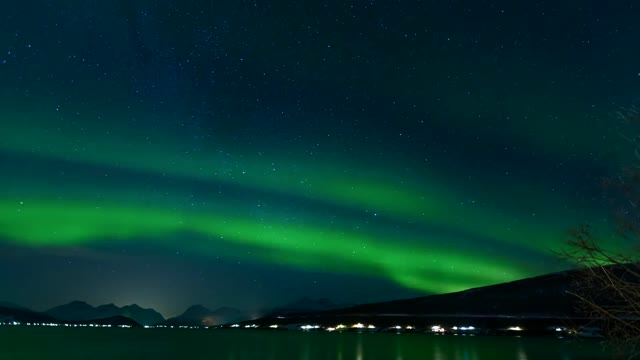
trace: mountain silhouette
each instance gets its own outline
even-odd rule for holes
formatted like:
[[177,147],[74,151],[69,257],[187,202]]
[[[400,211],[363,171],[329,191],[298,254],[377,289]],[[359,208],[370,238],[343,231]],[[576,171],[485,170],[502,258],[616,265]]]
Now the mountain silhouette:
[[12,322],[27,323],[54,323],[58,321],[51,316],[42,313],[36,312],[17,306],[7,307],[0,305],[0,323],[4,322],[8,323]]
[[247,314],[240,310],[228,307],[222,307],[215,310],[211,310],[201,305],[193,305],[180,315],[169,319],[162,323],[163,325],[172,326],[210,326],[224,324],[243,320],[247,319]]
[[63,321],[84,321],[109,318],[120,316],[129,318],[142,325],[153,325],[164,321],[162,315],[152,309],[145,309],[135,304],[119,307],[113,304],[108,304],[94,307],[82,301],[73,301],[73,302],[55,307],[45,312],[46,314]]
[[16,309],[27,309],[24,307],[11,302],[4,301],[0,301],[0,307]]
[[458,292],[360,305],[335,311],[337,313],[422,315],[485,316],[515,316],[532,318],[539,317],[571,317],[580,316],[576,309],[576,298],[566,292],[571,289],[573,278],[570,272],[560,272],[506,283],[476,288]]
[[365,304],[332,310],[298,312],[285,315],[272,314],[251,322],[264,325],[276,323],[281,324],[313,323],[324,324],[333,324],[349,322],[374,322],[383,326],[389,326],[401,323],[422,324],[430,322],[442,324],[472,323],[481,327],[492,328],[508,325],[515,321],[530,328],[542,331],[547,326],[569,323],[586,325],[590,320],[580,310],[577,298],[570,293],[576,290],[576,269],[499,284],[450,293],[390,301]]
[[315,299],[308,297],[303,297],[303,298],[288,304],[275,308],[269,312],[269,316],[276,316],[289,315],[299,313],[312,312],[333,310],[352,306],[348,304],[337,304],[326,298]]

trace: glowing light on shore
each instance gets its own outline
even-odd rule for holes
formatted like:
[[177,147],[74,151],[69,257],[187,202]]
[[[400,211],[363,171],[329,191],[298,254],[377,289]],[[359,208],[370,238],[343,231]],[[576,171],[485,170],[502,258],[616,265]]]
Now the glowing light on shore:
[[299,328],[305,331],[307,331],[315,329],[319,329],[321,327],[318,325],[303,325]]
[[444,333],[445,331],[445,329],[439,325],[434,325],[431,327],[431,331],[435,333]]

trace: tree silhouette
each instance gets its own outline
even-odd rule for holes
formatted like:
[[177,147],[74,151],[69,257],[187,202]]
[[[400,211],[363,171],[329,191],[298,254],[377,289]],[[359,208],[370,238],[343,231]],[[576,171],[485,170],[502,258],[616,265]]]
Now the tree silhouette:
[[620,175],[603,180],[606,197],[614,207],[612,214],[615,221],[615,236],[622,241],[621,247],[611,248],[607,246],[605,241],[588,225],[579,226],[571,230],[569,239],[565,247],[560,251],[560,255],[579,266],[580,271],[575,272],[574,282],[571,293],[578,299],[579,310],[603,328],[605,334],[622,356],[632,358],[640,356],[640,131],[631,129],[640,126],[640,111],[635,107],[621,109],[617,114],[623,125],[619,133],[624,142],[629,144],[632,152],[631,165],[623,169]]

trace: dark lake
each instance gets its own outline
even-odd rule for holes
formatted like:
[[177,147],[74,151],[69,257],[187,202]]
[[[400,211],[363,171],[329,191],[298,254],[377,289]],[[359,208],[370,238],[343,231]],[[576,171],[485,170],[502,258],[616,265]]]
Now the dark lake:
[[423,359],[446,360],[502,359],[525,360],[539,359],[544,360],[560,359],[567,360],[607,359],[611,358],[598,341],[573,339],[477,336],[442,336],[426,334],[361,333],[309,333],[289,331],[232,330],[115,329],[111,328],[82,329],[25,327],[1,327],[0,332],[0,359],[219,359],[238,360],[242,359],[305,360],[326,359],[336,360],[385,359],[400,360]]

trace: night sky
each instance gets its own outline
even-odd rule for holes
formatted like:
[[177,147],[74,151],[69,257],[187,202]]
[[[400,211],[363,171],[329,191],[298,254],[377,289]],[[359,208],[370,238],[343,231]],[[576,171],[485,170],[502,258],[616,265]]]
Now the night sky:
[[609,213],[598,179],[615,173],[628,157],[615,110],[636,103],[640,92],[640,5],[635,1],[273,1],[5,1],[0,12],[0,298],[40,310],[76,299],[91,303],[140,304],[171,316],[198,302],[212,308],[225,305],[256,311],[304,297],[326,297],[340,303],[359,303],[454,291],[542,274],[571,267],[551,253],[567,238],[567,229],[588,221],[607,231]]

